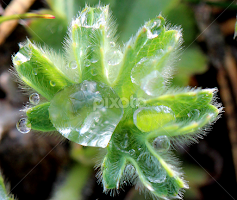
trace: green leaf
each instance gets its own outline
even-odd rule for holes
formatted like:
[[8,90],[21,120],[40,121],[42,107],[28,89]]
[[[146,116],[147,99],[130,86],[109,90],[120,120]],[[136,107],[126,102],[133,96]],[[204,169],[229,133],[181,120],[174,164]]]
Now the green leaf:
[[21,47],[20,51],[13,57],[13,63],[18,74],[20,78],[24,83],[32,88],[40,94],[49,100],[53,98],[54,94],[56,94],[59,90],[68,85],[70,85],[74,82],[68,78],[62,71],[54,65],[54,61],[49,58],[48,54],[44,50],[37,47],[28,40],[25,45]]
[[147,189],[152,193],[159,197],[165,197],[169,198],[174,197],[178,195],[180,189],[187,187],[184,181],[179,176],[177,172],[167,163],[163,157],[163,153],[157,152],[147,141],[144,137],[145,135],[140,133],[139,131],[134,129],[131,133],[129,130],[123,129],[118,132],[113,134],[110,144],[107,149],[108,152],[106,156],[102,165],[103,178],[103,182],[105,189],[118,188],[123,182],[127,180],[132,183],[137,181],[137,176]]
[[9,197],[9,195],[7,193],[5,186],[4,181],[0,173],[0,199],[3,200],[14,200],[14,198],[13,197]]
[[86,7],[81,13],[79,17],[75,19],[72,23],[70,33],[69,35],[70,39],[67,46],[69,48],[68,52],[72,51],[76,60],[78,67],[79,74],[83,80],[91,80],[93,79],[111,85],[118,71],[117,68],[122,58],[122,54],[118,47],[115,44],[113,26],[108,9],[108,6],[104,6],[106,7],[94,8]]
[[48,102],[33,107],[28,109],[26,113],[27,116],[33,130],[36,130],[45,132],[54,131],[56,130],[52,123],[51,122],[49,118],[49,113],[48,109],[50,105],[50,103]]
[[171,90],[169,91],[165,94],[156,98],[151,99],[147,100],[144,101],[145,104],[151,106],[163,105],[169,107],[174,111],[176,118],[180,118],[182,119],[186,117],[188,117],[188,113],[195,109],[196,109],[200,110],[206,106],[210,103],[211,103],[215,89],[208,89],[202,90],[198,89],[196,90],[190,91],[186,90],[186,91],[175,92],[175,93]]
[[[131,40],[129,42],[126,46],[124,57],[121,68],[116,81],[113,86],[120,96],[128,97],[135,92],[135,88],[138,88],[132,84],[134,83],[142,88],[150,84],[155,85],[160,89],[164,84],[165,75],[164,70],[169,70],[168,64],[172,64],[175,60],[168,59],[176,53],[177,48],[180,44],[181,34],[178,30],[166,30],[164,18],[162,16],[158,16],[158,17],[147,22],[145,24],[138,32],[136,36]],[[156,81],[153,83],[146,83],[151,79],[150,75],[155,73],[153,72],[157,72],[157,74],[154,78],[160,80],[158,85]],[[151,66],[148,68],[143,66]],[[126,90],[129,93],[125,93]]]
[[[86,6],[79,16],[72,21],[65,44],[65,55],[61,56],[44,49],[39,48],[28,42],[20,50],[13,59],[14,64],[20,79],[50,101],[28,109],[27,114],[29,120],[23,118],[20,125],[25,125],[29,121],[33,129],[45,131],[56,130],[66,138],[81,145],[106,148],[107,153],[101,165],[104,190],[119,188],[126,182],[142,185],[154,195],[161,198],[178,198],[187,186],[179,169],[177,162],[172,155],[171,146],[182,141],[196,140],[202,133],[203,128],[214,121],[219,113],[219,105],[215,104],[214,89],[183,89],[173,88],[167,83],[171,77],[172,64],[176,61],[178,48],[181,42],[182,35],[180,29],[176,27],[171,28],[166,26],[164,18],[160,16],[145,23],[135,36],[128,41],[122,51],[116,43],[115,28],[108,11],[108,6],[98,6],[94,8]],[[161,5],[172,5],[165,1]],[[186,68],[187,73],[193,73]],[[54,84],[48,84],[52,79]],[[197,71],[201,69],[197,67]]]
[[55,188],[55,192],[52,197],[51,200],[63,200],[67,199],[74,200],[78,200],[83,198],[84,190],[84,189],[89,178],[94,168],[79,164],[74,164],[67,175],[66,179],[62,184]]

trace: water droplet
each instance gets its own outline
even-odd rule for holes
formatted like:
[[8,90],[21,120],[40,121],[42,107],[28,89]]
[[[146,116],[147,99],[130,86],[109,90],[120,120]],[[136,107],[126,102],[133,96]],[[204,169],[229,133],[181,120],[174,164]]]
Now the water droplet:
[[76,69],[77,68],[77,64],[76,61],[72,61],[69,63],[69,67],[72,69]]
[[150,153],[146,152],[142,152],[137,159],[138,164],[146,178],[151,182],[156,183],[161,183],[165,181],[166,179],[166,173],[165,169],[161,166],[160,162],[153,156]]
[[98,58],[97,58],[93,57],[95,58],[91,58],[90,62],[93,63],[94,63],[98,62]]
[[50,84],[53,88],[56,84],[55,82],[51,80],[50,83]]
[[87,10],[85,10],[81,13],[80,17],[81,25],[84,26],[87,22],[86,18],[87,19],[86,13],[87,15]]
[[37,69],[34,68],[33,71],[34,75],[37,75]]
[[131,80],[134,84],[139,85],[140,85],[141,81],[141,80],[144,76],[144,69],[146,69],[148,68],[144,66],[151,66],[146,62],[148,62],[147,58],[143,58],[136,64],[135,68],[134,66],[131,72]]
[[147,38],[149,39],[153,39],[157,37],[158,37],[158,33],[155,31],[152,32],[151,30],[147,29]]
[[164,126],[169,123],[175,121],[176,119],[175,115],[171,108],[170,108],[166,106],[154,106],[150,107],[142,107],[138,109],[134,112],[133,119],[134,123],[137,127],[139,129],[144,132],[147,132],[159,129],[159,128]]
[[162,136],[160,136],[156,138],[153,142],[153,146],[157,151],[161,152],[165,152],[169,150],[170,146],[170,141],[168,137],[164,135]]
[[108,57],[109,58],[108,63],[110,65],[117,65],[121,62],[123,54],[119,51],[114,51],[110,53],[109,52]]
[[115,42],[110,42],[110,46],[113,47],[115,47]]
[[193,110],[187,114],[189,118],[198,118],[200,115],[200,111],[197,109],[195,109]]
[[97,72],[95,68],[92,68],[91,71],[92,76],[96,76],[97,74]]
[[127,152],[132,156],[136,154],[134,153],[136,153],[134,149],[131,149]]
[[89,67],[91,65],[91,61],[87,59],[85,61],[85,67]]
[[153,71],[142,79],[141,80],[141,89],[147,94],[151,96],[156,96],[163,92],[165,83],[164,84],[164,79],[162,75],[159,71],[155,70]]
[[161,24],[161,20],[160,19],[156,19],[156,21],[155,19],[151,26],[151,28],[150,26],[151,30],[157,29]]
[[31,55],[30,54],[24,55],[20,52],[19,52],[14,56],[13,61],[13,62],[15,65],[19,65],[28,61],[31,59]]
[[31,104],[36,105],[40,102],[40,97],[38,93],[34,93],[30,95],[29,100]]
[[17,122],[16,127],[18,131],[24,134],[30,132],[31,128],[31,124],[28,122],[27,118],[22,118]]
[[109,97],[115,99],[120,97],[108,86],[102,83],[97,83],[93,81],[84,81],[84,82],[70,86],[66,87],[56,94],[52,100],[49,109],[50,120],[58,131],[65,137],[72,141],[85,146],[92,146],[103,147],[103,148],[107,146],[112,134],[122,117],[123,113],[123,109],[121,108],[111,107],[112,102],[109,102],[106,106],[104,100]]

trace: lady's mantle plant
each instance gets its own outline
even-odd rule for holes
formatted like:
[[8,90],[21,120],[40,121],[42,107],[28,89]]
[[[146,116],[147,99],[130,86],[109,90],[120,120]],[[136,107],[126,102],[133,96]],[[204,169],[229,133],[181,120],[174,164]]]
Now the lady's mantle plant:
[[[155,196],[163,198],[169,198],[180,197],[182,190],[188,187],[184,181],[170,150],[172,145],[185,141],[195,142],[206,125],[214,121],[219,113],[219,109],[213,105],[213,96],[216,89],[185,89],[169,88],[169,81],[172,70],[172,65],[176,59],[176,53],[180,46],[182,39],[181,31],[178,27],[171,28],[166,26],[164,18],[159,16],[149,21],[122,47],[116,45],[115,25],[108,10],[108,6],[92,8],[86,6],[77,18],[72,21],[65,43],[65,50],[64,55],[58,55],[49,49],[39,47],[28,40],[25,44],[20,45],[20,50],[13,58],[14,66],[21,82],[29,88],[33,89],[34,93],[30,95],[30,102],[32,106],[26,110],[27,118],[23,118],[16,124],[19,131],[26,134],[31,129],[46,132],[57,131],[66,138],[81,145],[106,148],[108,152],[101,163],[101,178],[105,192],[109,189],[119,189],[123,183],[137,183],[139,187],[144,186]],[[40,96],[46,99],[40,103]]]

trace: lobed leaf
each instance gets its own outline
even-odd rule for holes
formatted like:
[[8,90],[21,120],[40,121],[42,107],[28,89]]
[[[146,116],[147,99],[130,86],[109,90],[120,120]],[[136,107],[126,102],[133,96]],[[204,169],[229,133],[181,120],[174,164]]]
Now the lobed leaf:
[[53,98],[53,97],[58,91],[64,87],[73,83],[74,82],[64,75],[62,71],[54,65],[54,64],[47,56],[42,49],[40,49],[35,45],[28,40],[25,45],[23,45],[17,54],[13,58],[13,63],[18,74],[20,78],[24,83],[32,88],[47,99],[49,100]]
[[111,85],[118,71],[117,68],[119,65],[122,58],[122,54],[118,47],[116,46],[114,36],[115,32],[114,31],[113,22],[111,21],[111,17],[108,10],[108,6],[103,7],[99,7],[95,8],[87,7],[81,12],[79,17],[75,19],[72,23],[70,33],[70,45],[77,63],[79,74],[82,80],[96,80]]
[[[145,23],[145,24],[138,32],[135,38],[129,41],[126,47],[124,55],[124,59],[121,66],[120,71],[114,86],[116,91],[123,96],[128,97],[132,94],[139,88],[149,95],[155,96],[159,94],[158,90],[162,93],[162,88],[165,84],[165,79],[167,79],[165,72],[171,69],[168,65],[171,65],[174,60],[169,57],[174,56],[174,52],[176,52],[177,48],[180,44],[181,34],[179,30],[166,30],[165,21],[163,17],[159,16],[158,17]],[[133,83],[137,85],[138,86],[134,86]],[[144,66],[150,66],[148,68]]]
[[51,122],[49,118],[49,111],[48,111],[50,104],[51,103],[47,102],[33,107],[28,109],[26,112],[26,114],[33,130],[36,130],[46,132],[54,131],[56,130],[52,123]]
[[[159,197],[165,197],[169,198],[174,197],[178,195],[180,189],[187,187],[184,181],[180,178],[178,174],[173,167],[172,167],[162,158],[163,154],[158,152],[147,142],[142,133],[134,129],[133,132],[126,130],[122,130],[118,133],[115,132],[112,137],[109,145],[107,149],[108,153],[104,159],[102,166],[103,178],[103,182],[105,189],[117,188],[118,189],[122,184],[124,180],[130,182],[137,182],[137,176],[141,182],[148,190],[154,194]],[[133,168],[137,172],[135,173],[133,172]],[[134,168],[129,167],[131,164]]]

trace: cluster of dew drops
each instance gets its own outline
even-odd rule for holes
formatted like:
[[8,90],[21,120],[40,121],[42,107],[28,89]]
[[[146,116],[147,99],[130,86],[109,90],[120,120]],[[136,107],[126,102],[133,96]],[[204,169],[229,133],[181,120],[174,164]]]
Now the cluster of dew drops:
[[[25,133],[29,133],[31,129],[31,125],[27,118],[23,117],[25,118],[22,118],[17,122],[16,127],[19,132],[25,134]],[[40,100],[40,97],[38,93],[34,93],[30,95],[29,100],[30,104],[35,105],[39,104]]]
[[[156,138],[153,142],[153,146],[156,150],[161,151],[167,151],[170,147],[170,141],[168,137],[164,135]],[[31,125],[27,118],[23,117],[17,122],[16,127],[19,132],[24,134],[29,133],[31,129]],[[34,93],[29,96],[29,100],[30,104],[35,105],[39,104],[40,101],[40,97],[38,93]]]

